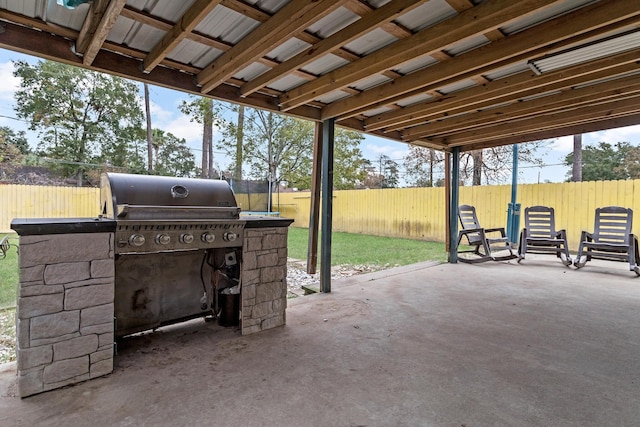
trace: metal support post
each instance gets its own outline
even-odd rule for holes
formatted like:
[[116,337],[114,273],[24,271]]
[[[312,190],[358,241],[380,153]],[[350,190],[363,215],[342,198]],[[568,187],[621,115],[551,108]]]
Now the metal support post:
[[451,157],[452,161],[451,174],[451,191],[449,215],[450,238],[449,261],[451,263],[457,263],[458,215],[459,196],[460,174],[460,147],[455,146],[452,150]]
[[332,228],[332,208],[333,186],[334,162],[334,143],[335,119],[331,118],[323,122],[322,157],[322,207],[321,230],[321,255],[320,278],[320,291],[324,293],[331,293],[331,250]]

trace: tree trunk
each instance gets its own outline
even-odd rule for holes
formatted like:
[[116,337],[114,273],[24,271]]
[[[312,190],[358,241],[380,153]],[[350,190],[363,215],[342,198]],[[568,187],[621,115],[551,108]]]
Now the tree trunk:
[[582,182],[582,135],[578,134],[573,136],[573,160],[572,177],[573,182]]
[[213,129],[213,99],[206,99],[203,121],[203,148],[202,177],[211,179],[213,176],[213,153],[212,149]]
[[237,180],[242,180],[243,149],[244,123],[245,114],[244,111],[244,106],[240,105],[238,109],[237,137],[236,146],[236,158],[234,174],[234,178]]
[[153,171],[153,149],[152,130],[150,110],[150,100],[148,84],[144,83],[145,106],[146,118],[146,127],[148,159],[148,171]]
[[473,165],[473,172],[472,185],[477,186],[481,185],[483,154],[481,149],[472,151]]
[[434,160],[435,154],[435,150],[433,149],[429,149],[429,186],[433,188],[433,170],[435,161]]

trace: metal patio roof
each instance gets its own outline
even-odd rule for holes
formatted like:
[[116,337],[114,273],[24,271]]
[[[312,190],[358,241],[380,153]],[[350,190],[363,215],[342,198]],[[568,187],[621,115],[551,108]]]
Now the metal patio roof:
[[640,2],[628,0],[364,0],[96,0],[69,10],[53,0],[0,0],[0,47],[184,91],[318,121],[334,118],[339,126],[400,141],[446,150],[457,145],[464,150],[595,131],[640,123]]

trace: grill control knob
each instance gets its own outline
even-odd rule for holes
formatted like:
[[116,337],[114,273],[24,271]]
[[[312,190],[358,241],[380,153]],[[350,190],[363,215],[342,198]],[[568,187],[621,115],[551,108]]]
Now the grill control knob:
[[223,234],[223,239],[228,242],[232,242],[236,240],[238,236],[237,233],[233,232],[227,232]]
[[144,245],[145,241],[145,237],[143,235],[139,234],[134,234],[130,236],[129,240],[129,244],[133,246],[139,247]]
[[201,240],[206,243],[212,243],[215,241],[216,237],[212,232],[206,232],[201,235]]
[[157,244],[166,245],[170,243],[171,239],[172,238],[168,235],[164,234],[158,234],[155,238],[155,240]]
[[189,244],[193,242],[194,241],[194,237],[192,234],[188,233],[182,233],[180,237],[180,242],[182,243]]

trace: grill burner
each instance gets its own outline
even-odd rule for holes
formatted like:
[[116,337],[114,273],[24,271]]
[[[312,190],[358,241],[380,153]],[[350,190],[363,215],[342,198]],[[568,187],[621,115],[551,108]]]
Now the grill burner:
[[[115,333],[118,337],[193,318],[219,314],[223,308],[218,304],[221,292],[227,288],[240,287],[240,268],[245,221],[239,219],[240,210],[237,206],[234,194],[226,181],[106,173],[101,176],[101,208],[103,217],[116,220],[115,245],[115,297],[114,308],[116,320]],[[236,325],[239,317],[236,312],[233,320]]]

